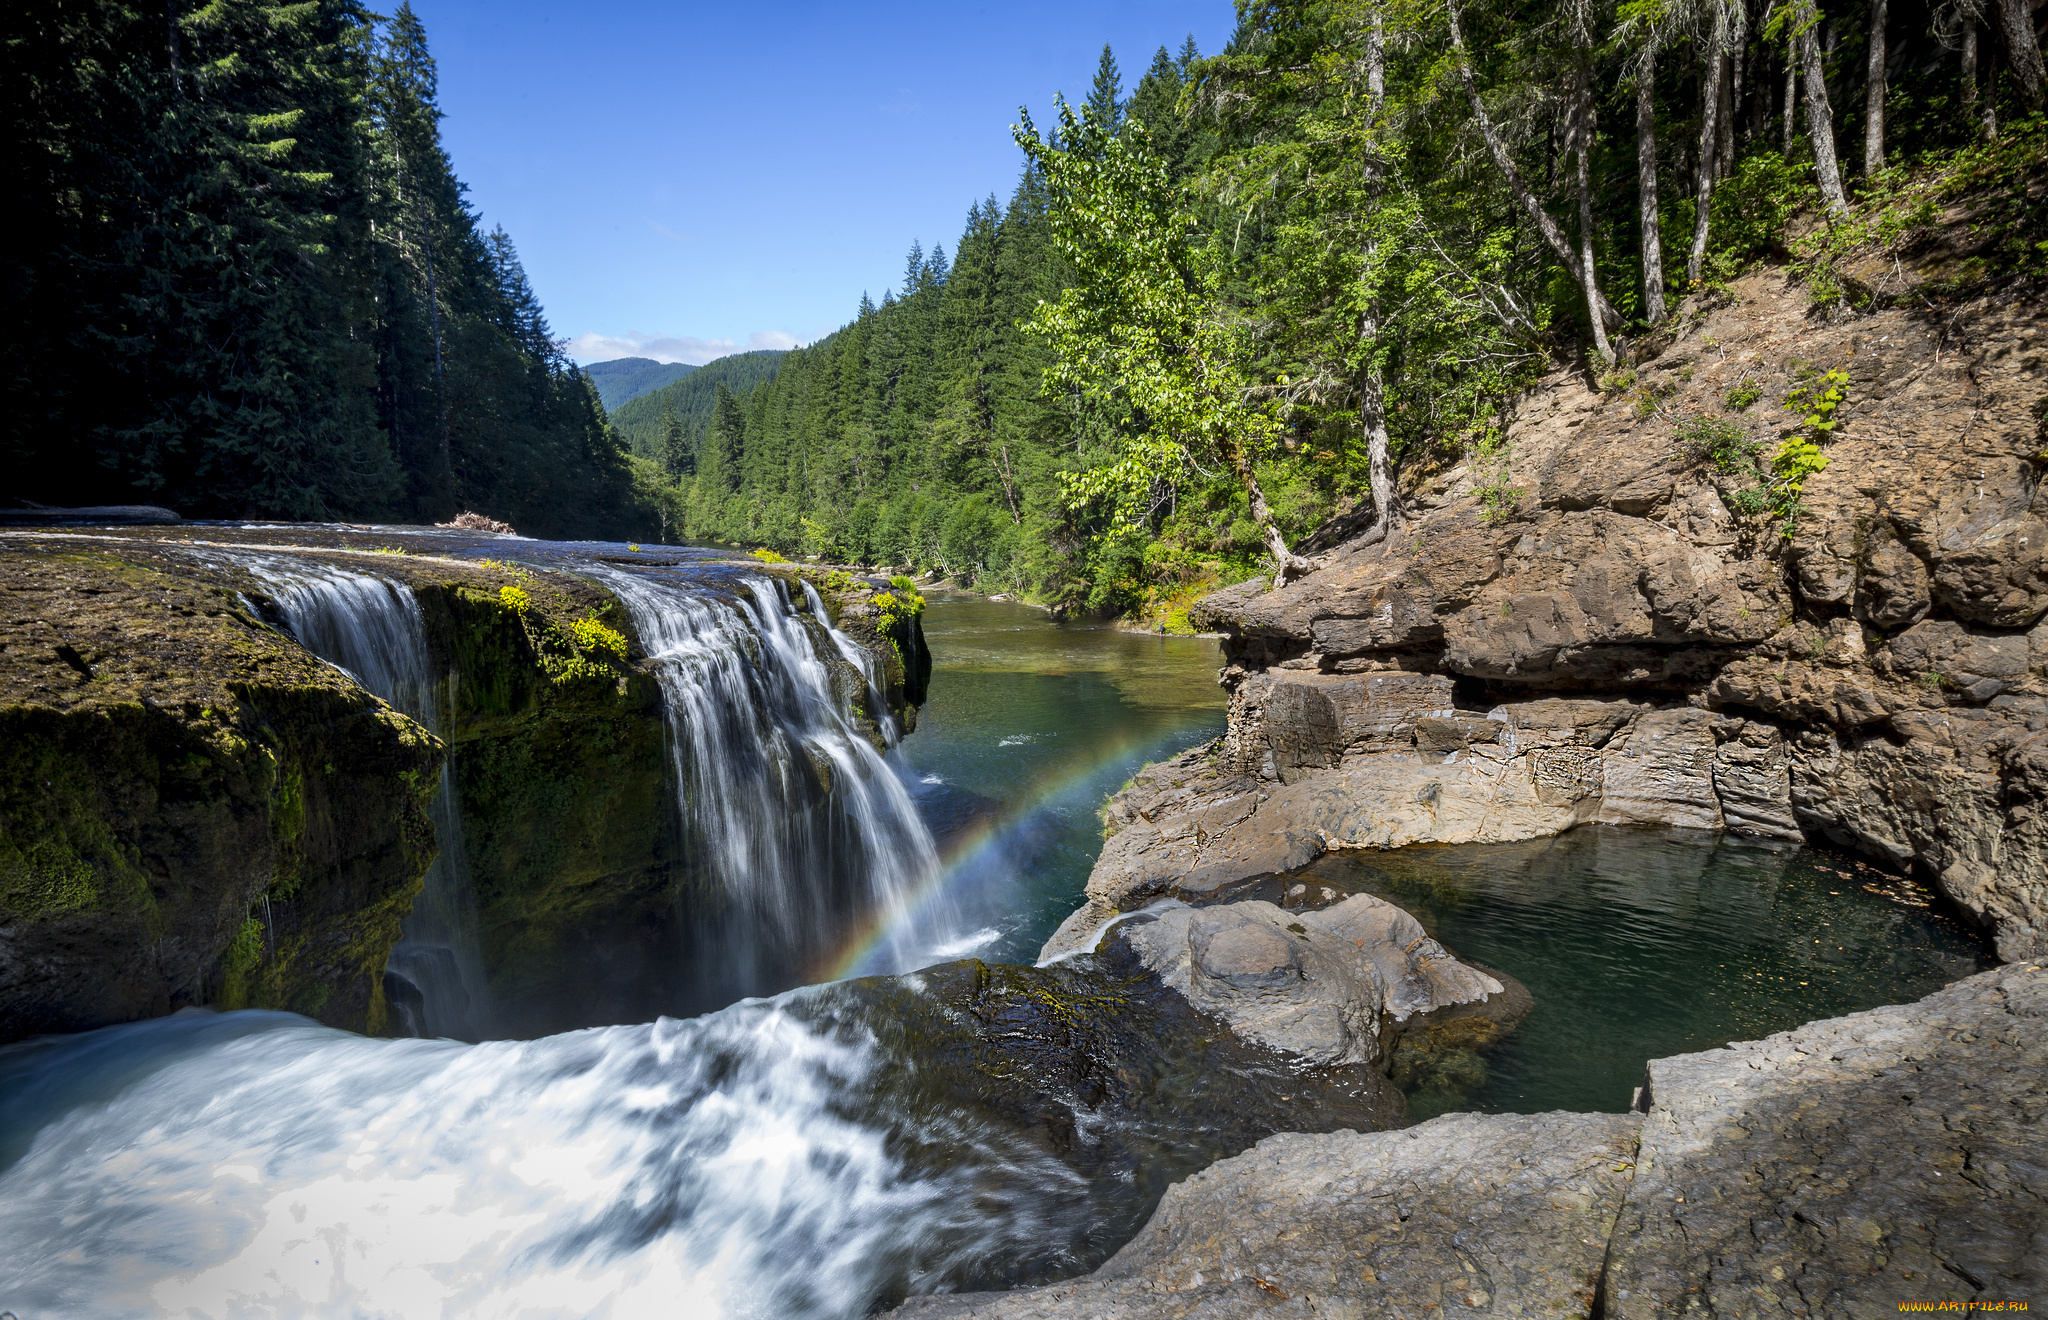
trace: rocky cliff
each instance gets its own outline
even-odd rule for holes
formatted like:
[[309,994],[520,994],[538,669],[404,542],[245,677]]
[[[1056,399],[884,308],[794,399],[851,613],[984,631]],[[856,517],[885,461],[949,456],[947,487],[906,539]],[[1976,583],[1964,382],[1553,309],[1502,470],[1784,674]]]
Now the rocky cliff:
[[[437,848],[429,812],[445,759],[452,765],[485,965],[506,1029],[527,1034],[635,1016],[665,993],[694,872],[679,844],[661,697],[621,604],[585,577],[418,553],[374,553],[357,538],[295,529],[284,553],[405,583],[414,592],[434,670],[445,675],[439,731],[423,728],[296,643],[261,581],[209,540],[234,534],[212,527],[161,535],[0,535],[0,836],[0,1040],[132,1020],[195,1004],[280,1007],[373,1034],[393,1029],[381,973]],[[921,679],[902,657],[922,650],[916,620],[880,621],[858,586],[826,596],[871,651],[898,721],[909,722]],[[881,743],[864,676],[828,644],[819,648],[850,713]],[[625,656],[579,640],[573,620],[598,620],[628,639]]]
[[[1901,265],[1898,278],[1917,292],[1866,315],[1825,314],[1779,270],[1751,274],[1711,303],[1690,305],[1640,365],[1597,384],[1564,370],[1534,389],[1509,421],[1505,457],[1411,472],[1392,534],[1338,544],[1311,573],[1277,589],[1258,579],[1199,604],[1197,621],[1226,634],[1230,721],[1224,739],[1144,772],[1109,808],[1110,838],[1080,910],[1046,948],[1071,949],[1108,916],[1169,892],[1198,900],[1235,878],[1298,867],[1329,848],[1531,838],[1587,822],[1656,823],[1828,840],[1930,879],[2016,960],[2048,949],[2048,497],[2048,313],[2021,290],[1936,301],[1932,286]],[[1794,507],[1766,508],[1758,478],[1780,443],[1817,439],[1827,466],[1807,477]],[[1817,430],[1813,398],[1840,389]]]

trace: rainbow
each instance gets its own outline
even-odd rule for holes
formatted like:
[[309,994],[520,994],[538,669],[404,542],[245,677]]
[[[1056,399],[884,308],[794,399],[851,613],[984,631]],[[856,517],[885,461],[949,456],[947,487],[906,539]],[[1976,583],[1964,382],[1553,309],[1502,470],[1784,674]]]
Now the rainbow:
[[874,913],[855,926],[840,946],[820,963],[810,981],[826,981],[879,973],[885,969],[873,965],[876,957],[898,935],[914,929],[941,906],[960,885],[1000,851],[1019,825],[1045,807],[1080,794],[1097,778],[1120,762],[1133,761],[1143,750],[1196,722],[1192,711],[1187,719],[1164,733],[1156,727],[1139,736],[1134,732],[1109,740],[1078,761],[1049,770],[998,814],[949,840],[933,875],[900,901]]

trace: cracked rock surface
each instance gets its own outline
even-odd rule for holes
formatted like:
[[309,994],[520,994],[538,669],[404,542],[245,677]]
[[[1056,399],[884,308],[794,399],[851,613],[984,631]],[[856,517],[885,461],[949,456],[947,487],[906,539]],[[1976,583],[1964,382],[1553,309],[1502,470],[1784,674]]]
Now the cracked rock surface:
[[1171,1188],[1144,1230],[1091,1276],[1013,1292],[913,1298],[892,1314],[919,1320],[1231,1320],[1254,1316],[1783,1316],[1872,1317],[1898,1314],[1900,1301],[1986,1302],[2040,1298],[2048,1276],[2048,970],[2027,962],[1976,975],[1918,1001],[1810,1024],[1763,1040],[1651,1062],[1644,1114],[1448,1115],[1393,1133],[1280,1134]]

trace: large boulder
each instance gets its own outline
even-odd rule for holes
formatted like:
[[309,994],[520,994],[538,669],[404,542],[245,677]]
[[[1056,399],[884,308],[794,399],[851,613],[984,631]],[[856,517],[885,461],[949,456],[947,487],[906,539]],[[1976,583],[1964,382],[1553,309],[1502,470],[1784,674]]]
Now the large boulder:
[[1248,901],[1201,909],[1178,907],[1129,918],[1110,929],[1104,947],[1128,949],[1136,960],[1201,1011],[1223,1021],[1238,1034],[1319,1065],[1383,1066],[1386,1052],[1383,1028],[1459,1006],[1481,1006],[1510,997],[1502,980],[1458,961],[1401,908],[1370,895],[1356,895],[1325,909],[1294,914],[1268,902]]

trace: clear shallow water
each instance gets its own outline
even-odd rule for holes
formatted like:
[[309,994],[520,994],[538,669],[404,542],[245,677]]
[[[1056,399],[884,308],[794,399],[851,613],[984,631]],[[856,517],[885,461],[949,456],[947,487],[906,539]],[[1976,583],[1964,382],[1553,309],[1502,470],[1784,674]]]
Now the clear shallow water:
[[1033,607],[938,590],[929,595],[923,625],[934,663],[929,702],[901,750],[921,809],[939,842],[946,867],[945,890],[966,933],[947,953],[1003,962],[1033,963],[1044,940],[1079,903],[1102,840],[1099,808],[1137,769],[1223,732],[1226,698],[1215,682],[1221,651],[1213,639],[1138,635],[1100,626],[1054,624]]
[[[1404,907],[1455,954],[1506,971],[1530,988],[1536,1007],[1483,1061],[1485,1079],[1425,1078],[1409,1097],[1417,1120],[1455,1109],[1532,1113],[1555,1109],[1618,1112],[1627,1108],[1648,1060],[1761,1037],[1813,1020],[1914,1000],[1989,965],[1983,941],[1937,908],[1902,905],[1863,887],[1898,887],[1897,879],[1832,852],[1767,845],[1701,832],[1583,826],[1556,838],[1514,844],[1441,846],[1332,854],[1282,880],[1238,890],[1237,896],[1322,904],[1321,890],[1374,893]],[[1310,892],[1285,900],[1284,890],[1298,882]]]

